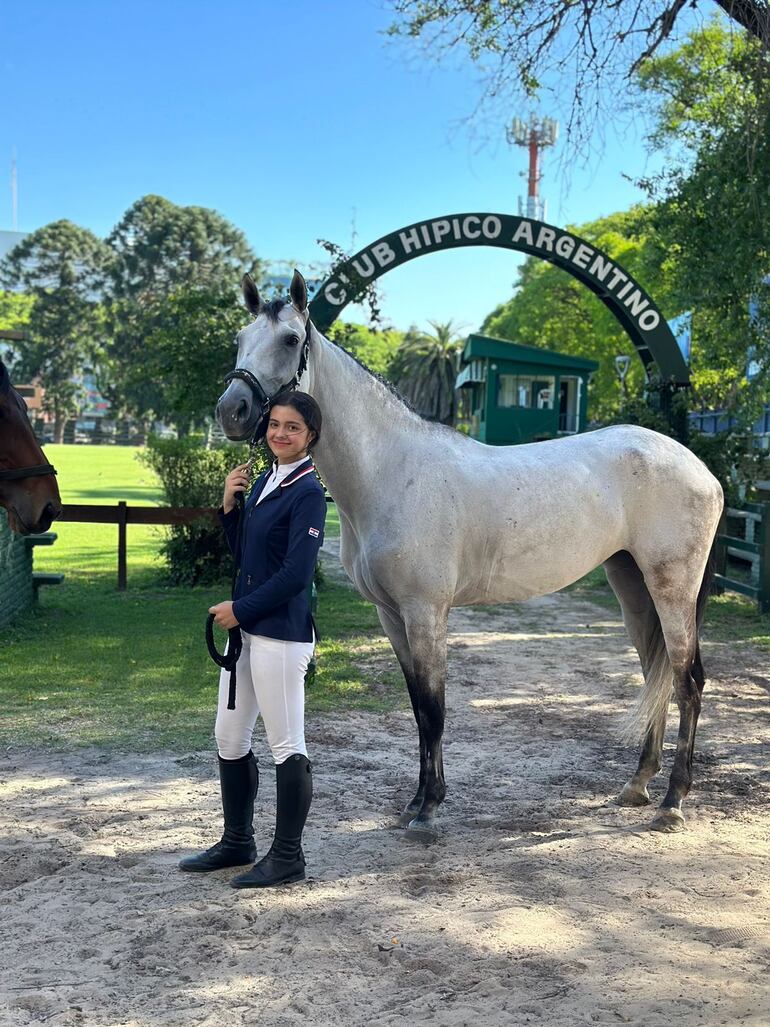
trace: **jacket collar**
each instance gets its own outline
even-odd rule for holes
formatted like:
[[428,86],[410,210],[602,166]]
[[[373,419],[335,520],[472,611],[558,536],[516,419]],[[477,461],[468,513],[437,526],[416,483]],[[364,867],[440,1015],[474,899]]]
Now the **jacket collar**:
[[[266,503],[276,498],[282,494],[282,490],[306,475],[315,472],[315,467],[312,457],[308,456],[298,467],[294,468],[286,478],[281,481],[279,486],[266,496],[262,502]],[[260,486],[253,491],[250,501],[255,503],[264,488],[272,472],[270,468],[262,477]]]
[[291,472],[284,480],[280,482],[280,488],[284,488],[292,484],[300,478],[315,471],[314,463],[312,457],[308,456],[306,460]]

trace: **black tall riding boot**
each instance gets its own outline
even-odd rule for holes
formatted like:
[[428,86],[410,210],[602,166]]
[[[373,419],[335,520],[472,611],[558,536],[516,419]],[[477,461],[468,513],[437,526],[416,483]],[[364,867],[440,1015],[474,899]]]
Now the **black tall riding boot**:
[[228,760],[218,757],[222,801],[224,817],[224,830],[221,840],[213,846],[200,854],[182,859],[179,864],[181,870],[192,872],[209,872],[228,867],[248,864],[256,858],[253,827],[254,803],[257,794],[259,777],[256,759],[251,751],[245,756],[236,760]]
[[301,845],[302,834],[312,799],[312,775],[311,764],[305,755],[295,754],[276,767],[277,810],[275,835],[271,847],[264,857],[246,874],[235,877],[230,883],[234,888],[265,887],[305,879],[305,860]]

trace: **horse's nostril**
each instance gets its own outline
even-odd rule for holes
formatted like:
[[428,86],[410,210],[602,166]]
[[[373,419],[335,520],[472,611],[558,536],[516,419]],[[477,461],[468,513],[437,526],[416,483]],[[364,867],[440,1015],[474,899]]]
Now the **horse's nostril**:
[[242,399],[239,403],[237,407],[234,415],[234,419],[237,420],[245,419],[248,415],[249,406],[245,399]]

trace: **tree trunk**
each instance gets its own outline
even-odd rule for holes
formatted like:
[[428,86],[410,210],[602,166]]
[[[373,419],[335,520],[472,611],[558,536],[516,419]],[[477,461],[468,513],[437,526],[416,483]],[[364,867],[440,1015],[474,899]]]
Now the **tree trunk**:
[[54,444],[62,444],[64,439],[64,431],[69,419],[67,416],[58,411],[54,411]]

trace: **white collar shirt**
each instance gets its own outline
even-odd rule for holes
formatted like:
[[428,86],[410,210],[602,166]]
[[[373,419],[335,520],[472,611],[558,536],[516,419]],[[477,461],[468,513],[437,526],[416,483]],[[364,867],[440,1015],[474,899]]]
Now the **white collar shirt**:
[[307,456],[303,456],[298,460],[294,462],[281,465],[274,461],[272,472],[268,479],[257,500],[255,505],[257,505],[268,495],[278,488],[288,475],[298,468],[299,466],[307,461]]

